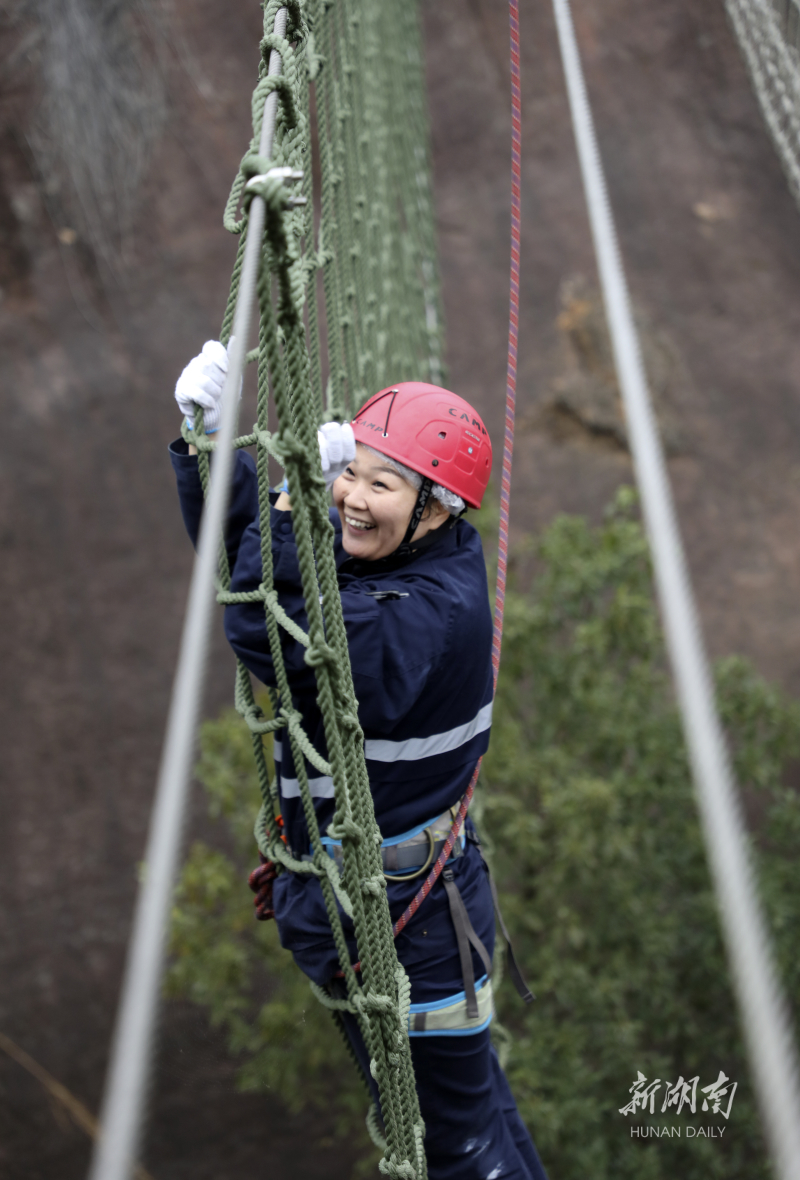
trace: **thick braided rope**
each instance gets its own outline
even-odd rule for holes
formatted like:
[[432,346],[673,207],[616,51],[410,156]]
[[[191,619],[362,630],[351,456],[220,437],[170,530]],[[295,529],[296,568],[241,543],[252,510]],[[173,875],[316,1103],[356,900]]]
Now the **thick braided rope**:
[[[315,426],[308,399],[297,395],[308,381],[308,366],[293,249],[282,218],[268,219],[270,247],[277,260],[278,316],[286,344],[283,356],[285,374],[278,363],[271,367],[273,390],[280,421],[292,421],[298,445],[287,452],[287,470],[293,501],[294,528],[311,640],[305,660],[315,667],[321,709],[336,793],[337,808],[330,831],[341,836],[344,847],[344,887],[351,904],[359,942],[363,947],[363,986],[360,991],[351,971],[345,970],[349,1000],[364,1018],[361,1025],[381,1092],[389,1155],[386,1164],[399,1168],[409,1159],[411,1144],[403,1144],[404,1132],[413,1127],[414,1113],[408,1110],[408,1089],[401,1074],[410,1071],[410,1056],[400,1018],[391,951],[390,923],[378,847],[379,841],[363,759],[363,737],[357,720],[331,541],[332,528],[328,516],[321,475],[307,471],[309,455],[317,459]],[[301,787],[315,858],[324,857],[311,798]],[[340,924],[327,880],[321,880],[337,944]],[[271,303],[270,292],[262,290],[262,316],[267,323]],[[339,955],[346,960],[346,947]]]
[[[232,595],[227,553],[221,544],[218,596],[220,603],[262,602],[276,685],[270,692],[273,720],[265,720],[255,702],[249,673],[238,664],[235,703],[250,728],[263,804],[255,827],[260,850],[281,867],[318,876],[346,984],[346,1007],[357,1015],[380,1093],[386,1145],[381,1169],[386,1175],[424,1180],[423,1135],[407,1035],[409,983],[395,953],[377,828],[367,776],[332,548],[332,532],[315,435],[322,416],[322,378],[328,364],[327,410],[344,416],[369,388],[434,369],[440,352],[440,325],[425,303],[438,299],[431,204],[424,205],[407,183],[427,162],[426,125],[420,117],[404,118],[410,109],[425,110],[422,96],[420,59],[402,45],[419,45],[417,6],[399,0],[267,1],[261,67],[253,101],[253,137],[226,204],[224,225],[241,237],[220,337],[226,342],[232,326],[248,226],[249,178],[280,165],[304,173],[299,189],[267,177],[257,187],[266,204],[265,234],[257,289],[260,309],[258,360],[258,420],[252,431],[235,439],[235,446],[256,445],[261,531],[262,584],[255,590]],[[273,586],[269,490],[269,456],[283,465],[291,488],[294,532],[307,618],[306,632],[280,608]],[[298,862],[284,843],[277,819],[278,791],[269,771],[262,738],[278,729],[291,750],[313,853],[312,862]],[[293,706],[281,641],[282,630],[303,646],[315,674],[326,742],[325,755],[314,749]],[[306,764],[333,778],[336,808],[330,832],[344,842],[344,870],[341,882],[333,861],[324,854]],[[315,249],[309,109],[312,83],[319,131],[321,216]],[[265,96],[277,91],[278,107],[271,159],[257,155]],[[185,438],[198,446],[200,477],[206,487],[213,442],[204,438],[201,414]],[[337,901],[353,920],[363,965],[361,984],[352,968]],[[281,77],[267,75],[267,59],[273,50],[282,55]],[[289,10],[285,37],[272,33],[279,7]],[[316,273],[322,269],[324,317],[317,300]],[[268,430],[270,397],[277,411],[278,431]],[[391,133],[389,123],[407,121],[402,136]],[[291,196],[299,191],[307,201],[298,207]]]
[[322,217],[315,259],[322,270],[330,368],[327,401],[328,414],[342,418],[351,414],[366,393],[392,381],[418,377],[421,371],[441,374],[441,316],[436,275],[432,207],[411,194],[412,183],[429,195],[427,129],[424,118],[410,116],[411,109],[424,111],[418,17],[415,4],[369,3],[364,0],[337,0],[314,30],[324,63],[315,92],[319,125]]

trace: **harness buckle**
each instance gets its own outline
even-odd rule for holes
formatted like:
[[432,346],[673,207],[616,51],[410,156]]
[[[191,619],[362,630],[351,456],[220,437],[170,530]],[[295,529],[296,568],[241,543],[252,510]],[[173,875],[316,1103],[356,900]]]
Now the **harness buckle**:
[[[384,874],[387,880],[400,882],[414,879],[427,871],[441,853],[451,829],[453,807],[422,829],[413,833],[409,838],[382,843],[381,850]],[[325,837],[324,844],[327,854],[335,860],[340,872],[343,872],[343,849],[341,844]],[[454,844],[449,860],[462,856],[465,848],[463,834]]]

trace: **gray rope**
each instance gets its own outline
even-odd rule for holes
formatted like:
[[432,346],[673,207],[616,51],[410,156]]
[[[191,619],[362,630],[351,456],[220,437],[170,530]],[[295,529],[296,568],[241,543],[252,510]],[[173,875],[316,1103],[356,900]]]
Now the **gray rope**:
[[667,643],[677,688],[705,841],[755,1085],[768,1144],[779,1180],[800,1180],[800,1098],[795,1047],[782,993],[777,981],[769,939],[758,903],[743,821],[718,715],[661,447],[653,413],[580,62],[568,0],[553,0],[572,118],[618,378],[625,408],[633,459],[650,542]]
[[[223,396],[223,409],[211,485],[204,512],[186,612],[145,858],[145,876],[139,892],[100,1119],[101,1133],[92,1158],[89,1180],[129,1180],[142,1129],[147,1088],[151,1072],[168,922],[179,855],[199,718],[215,594],[219,542],[228,502],[240,378],[244,365],[263,235],[265,202],[256,196],[250,205],[248,231],[234,322],[234,340]],[[270,156],[278,96],[274,90],[266,98],[260,147],[261,156]],[[284,36],[287,10],[281,7],[275,19],[275,35]],[[273,49],[269,65],[269,75],[281,74],[281,56]]]

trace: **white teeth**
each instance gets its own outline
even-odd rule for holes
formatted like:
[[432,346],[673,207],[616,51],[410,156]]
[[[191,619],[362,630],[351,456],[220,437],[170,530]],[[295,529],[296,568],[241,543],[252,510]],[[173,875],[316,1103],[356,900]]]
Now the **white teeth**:
[[368,530],[374,528],[375,526],[369,524],[369,523],[345,516],[346,523],[351,527],[361,530]]

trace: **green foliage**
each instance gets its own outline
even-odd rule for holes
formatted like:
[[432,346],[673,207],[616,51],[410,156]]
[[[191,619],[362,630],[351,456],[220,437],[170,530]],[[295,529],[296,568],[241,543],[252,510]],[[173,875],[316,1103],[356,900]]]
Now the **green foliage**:
[[[644,539],[630,490],[622,490],[599,529],[578,518],[558,517],[536,550],[540,571],[530,591],[510,590],[493,736],[477,810],[495,861],[504,912],[538,1002],[524,1009],[508,984],[498,994],[512,1087],[550,1173],[562,1180],[664,1180],[757,1179],[767,1174],[705,862],[684,749],[663,652]],[[200,773],[214,814],[225,818],[232,832],[232,856],[196,844],[183,872],[174,918],[170,992],[202,1004],[241,1058],[241,1085],[271,1091],[291,1110],[309,1104],[334,1113],[338,1133],[361,1136],[367,1096],[335,1027],[279,944],[274,923],[255,923],[245,877],[254,860],[251,826],[258,804],[248,733],[232,711],[203,728]],[[784,767],[800,750],[800,707],[758,678],[743,660],[732,657],[717,668],[719,703],[748,807],[757,822],[761,883],[787,988],[794,1002],[800,997],[800,968],[793,953],[800,934],[800,888],[794,864],[800,843],[800,807],[796,793],[780,783]],[[620,1115],[638,1071],[668,1083],[700,1074],[700,1087],[716,1080],[720,1068],[739,1085],[730,1116],[660,1114],[663,1084],[653,1118]],[[725,1126],[724,1139],[630,1139],[630,1126]]]
[[[376,1158],[363,1121],[368,1104],[365,1086],[329,1013],[313,997],[308,982],[279,943],[275,922],[256,922],[246,876],[258,861],[252,826],[261,801],[254,771],[250,733],[232,708],[201,728],[201,759],[196,773],[207,791],[211,816],[225,819],[231,838],[230,854],[197,843],[192,847],[180,878],[172,920],[171,942],[172,962],[167,980],[166,995],[193,1001],[207,1010],[211,1024],[224,1030],[231,1052],[242,1060],[238,1080],[242,1089],[267,1091],[292,1113],[309,1105],[321,1112],[323,1136],[347,1137],[365,1161]],[[270,708],[266,695],[259,702],[268,717]]]
[[[508,1067],[512,1088],[547,1165],[560,1179],[702,1180],[716,1176],[754,1178],[767,1174],[705,861],[681,733],[666,668],[642,530],[631,514],[632,496],[624,491],[597,530],[581,519],[561,517],[550,527],[538,551],[544,567],[530,595],[510,596],[494,727],[482,803],[483,823],[496,850],[501,894],[537,1003],[524,1012],[506,987],[500,997],[500,1013],[510,1033]],[[779,783],[782,769],[800,746],[800,711],[738,659],[729,659],[717,671],[719,699],[741,785],[763,802],[762,889],[776,932],[781,963],[793,998],[798,997],[798,977],[792,954],[800,919],[800,888],[792,865],[800,844],[797,796]],[[720,1069],[739,1084],[730,1117],[660,1115],[662,1084],[653,1118],[620,1115],[638,1071],[667,1083],[700,1075],[700,1087],[715,1081]],[[725,1126],[723,1141],[630,1138],[630,1124],[660,1126]]]

